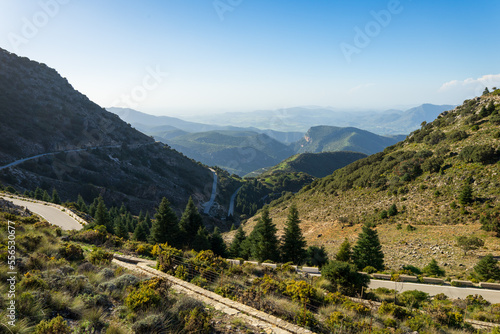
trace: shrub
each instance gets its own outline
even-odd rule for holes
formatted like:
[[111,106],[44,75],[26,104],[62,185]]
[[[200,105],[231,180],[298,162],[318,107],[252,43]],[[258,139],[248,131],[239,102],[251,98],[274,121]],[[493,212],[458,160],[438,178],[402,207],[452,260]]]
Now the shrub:
[[79,245],[72,243],[64,243],[59,249],[59,255],[69,261],[76,261],[84,259],[83,250]]
[[125,304],[133,311],[140,310],[146,310],[152,307],[155,307],[159,305],[161,301],[161,299],[157,292],[151,287],[147,283],[147,281],[142,283],[139,287],[131,291],[128,295],[125,300]]
[[463,140],[467,138],[468,136],[466,132],[462,130],[457,130],[450,132],[447,136],[447,137],[449,140],[454,142]]
[[36,274],[32,274],[28,271],[24,276],[20,283],[20,287],[25,290],[44,290],[48,288],[48,284],[38,275]]
[[41,321],[36,327],[35,334],[71,334],[71,329],[61,316],[57,316],[49,321],[45,320]]
[[182,251],[170,246],[165,246],[167,247],[162,247],[162,251],[160,253],[158,257],[158,265],[157,263],[158,270],[165,272],[169,274],[175,274],[174,269],[180,258],[182,258]]
[[164,333],[166,330],[166,324],[163,316],[159,315],[150,315],[145,318],[140,320],[133,324],[132,329],[136,334]]
[[183,322],[183,332],[188,333],[195,333],[208,334],[212,332],[211,317],[202,307],[196,307],[190,310],[182,311],[179,316]]
[[382,315],[389,315],[393,316],[398,319],[402,320],[406,318],[411,314],[409,311],[402,307],[398,306],[393,303],[390,303],[383,301],[378,310],[378,313]]
[[322,268],[322,276],[329,280],[332,284],[333,289],[347,295],[354,295],[360,292],[363,287],[365,288],[368,286],[369,278],[368,276],[359,273],[354,265],[349,263],[337,261],[331,261]]
[[88,261],[93,264],[95,265],[104,264],[108,264],[112,261],[113,257],[113,253],[108,252],[103,249],[99,247],[94,247],[92,251],[88,256]]
[[445,271],[439,267],[436,260],[434,259],[432,259],[430,263],[426,266],[423,268],[423,272],[428,275],[440,277],[445,275]]
[[488,145],[477,145],[473,146],[468,146],[463,148],[458,157],[465,162],[474,162],[486,164],[485,163],[493,162],[496,154],[496,152],[494,148]]
[[418,275],[422,274],[422,272],[418,267],[411,265],[406,265],[401,268],[405,271],[405,272],[409,274]]
[[413,308],[419,308],[422,304],[424,302],[429,300],[429,294],[421,291],[416,290],[413,290],[409,291],[404,291],[404,292],[400,294],[399,298],[403,304],[404,304],[408,307]]
[[368,274],[372,274],[377,272],[377,269],[372,266],[366,266],[362,271],[367,273]]

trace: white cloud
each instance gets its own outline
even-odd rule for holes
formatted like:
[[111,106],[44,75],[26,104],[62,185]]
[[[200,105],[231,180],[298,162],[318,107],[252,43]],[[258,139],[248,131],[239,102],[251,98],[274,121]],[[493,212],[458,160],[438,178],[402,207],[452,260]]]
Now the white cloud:
[[352,94],[365,89],[368,88],[375,86],[375,84],[373,83],[368,83],[366,84],[362,84],[352,88],[348,91],[348,94]]
[[470,78],[463,80],[453,80],[445,83],[440,87],[439,92],[448,92],[453,91],[463,93],[470,95],[477,96],[481,95],[485,87],[491,88],[494,87],[500,87],[500,74],[489,74],[476,79]]

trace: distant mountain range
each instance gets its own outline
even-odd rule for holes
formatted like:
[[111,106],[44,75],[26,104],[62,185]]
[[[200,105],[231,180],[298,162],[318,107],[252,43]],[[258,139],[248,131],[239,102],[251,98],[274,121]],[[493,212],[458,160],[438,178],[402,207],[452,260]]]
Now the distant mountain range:
[[247,126],[259,128],[269,128],[280,131],[293,131],[304,132],[313,126],[324,125],[343,127],[354,127],[372,132],[381,135],[408,134],[419,128],[422,121],[431,122],[440,114],[455,107],[451,105],[442,105],[425,104],[406,110],[372,111],[373,110],[356,111],[317,107],[298,107],[275,110],[268,110],[240,113],[236,112],[210,115],[196,115],[196,121],[208,124],[214,124],[232,126]]
[[189,157],[210,166],[218,166],[230,172],[242,176],[264,168],[269,168],[277,164],[295,154],[308,152],[312,153],[346,151],[360,152],[369,155],[379,152],[405,138],[405,135],[383,136],[352,127],[343,128],[332,126],[316,126],[309,129],[306,134],[299,132],[284,132],[272,130],[263,130],[251,127],[220,126],[189,122],[172,117],[148,115],[131,109],[110,108],[108,110],[117,114],[124,120],[139,130],[170,146]]

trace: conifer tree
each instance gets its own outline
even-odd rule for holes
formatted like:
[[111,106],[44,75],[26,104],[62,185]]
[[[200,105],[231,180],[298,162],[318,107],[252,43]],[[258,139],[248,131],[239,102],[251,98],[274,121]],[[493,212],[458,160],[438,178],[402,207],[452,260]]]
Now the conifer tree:
[[58,194],[56,189],[54,188],[52,192],[52,195],[51,202],[55,204],[60,204],[61,202],[61,200]]
[[146,231],[144,227],[143,223],[138,223],[134,231],[133,238],[137,241],[147,241],[148,235],[147,237]]
[[473,192],[472,188],[469,183],[467,183],[462,187],[461,192],[459,195],[459,203],[463,205],[466,205],[472,203],[473,199]]
[[86,213],[88,212],[88,208],[82,196],[79,193],[77,200],[77,205],[80,211]]
[[300,221],[297,208],[294,204],[290,208],[287,221],[284,230],[284,234],[283,241],[281,249],[281,254],[283,262],[292,262],[296,264],[302,264],[305,259],[306,255],[306,243],[299,225]]
[[112,227],[109,221],[109,217],[107,209],[103,199],[100,195],[98,201],[98,203],[95,211],[94,220],[94,225],[99,226],[101,225],[106,227],[108,232],[112,233],[113,231]]
[[114,221],[114,233],[119,237],[121,237],[125,239],[128,239],[128,232],[127,228],[125,224],[124,218],[121,216],[117,216]]
[[127,209],[124,203],[122,201],[122,204],[120,208],[119,213],[123,215],[127,213]]
[[51,197],[45,189],[43,192],[43,195],[42,200],[46,202],[51,202]]
[[362,232],[359,234],[357,242],[353,249],[352,258],[354,263],[360,271],[367,266],[372,266],[381,271],[384,267],[384,255],[381,249],[382,248],[376,231],[368,225],[364,225],[362,228]]
[[254,246],[252,254],[253,257],[261,262],[268,260],[275,262],[279,261],[280,256],[279,251],[279,245],[278,240],[276,234],[277,230],[275,224],[272,223],[272,220],[269,216],[269,212],[267,208],[265,208],[262,213],[257,224],[254,229],[256,231],[254,239],[252,241],[254,242]]
[[215,227],[214,231],[210,237],[210,249],[215,253],[213,254],[218,255],[222,257],[226,257],[227,255],[227,247],[223,239],[219,229],[218,227]]
[[144,219],[144,215],[142,210],[141,209],[138,217],[138,221],[139,223],[143,221]]
[[208,234],[204,226],[199,226],[198,230],[193,239],[193,244],[192,248],[196,251],[206,250],[210,249],[210,242]]
[[[151,243],[164,243],[166,242],[170,245],[175,247],[179,245],[178,237],[179,239],[178,221],[177,217],[175,213],[170,206],[170,202],[164,197],[161,202],[156,214],[155,215],[155,220],[152,224],[149,237]],[[139,223],[139,225],[144,224],[147,222],[142,222],[144,223]]]
[[43,190],[41,188],[37,187],[34,194],[35,199],[39,200],[43,200]]
[[246,237],[245,233],[241,225],[240,225],[230,246],[229,252],[231,257],[235,258],[239,257],[243,257],[242,250],[242,244]]
[[187,205],[184,211],[180,221],[179,226],[181,233],[184,246],[189,248],[193,248],[194,237],[199,228],[203,226],[202,222],[202,218],[197,209],[191,197],[190,197]]
[[152,222],[150,216],[149,211],[147,211],[145,217],[144,216],[144,221],[146,225],[148,228],[149,230],[152,226]]
[[492,254],[488,254],[482,258],[477,264],[474,268],[474,270],[482,281],[486,281],[491,279],[496,280],[500,280],[500,268],[498,265],[498,261],[494,258]]
[[336,255],[336,260],[339,261],[346,262],[350,262],[352,256],[351,245],[347,238],[345,238],[345,239],[341,245],[339,250],[337,254]]

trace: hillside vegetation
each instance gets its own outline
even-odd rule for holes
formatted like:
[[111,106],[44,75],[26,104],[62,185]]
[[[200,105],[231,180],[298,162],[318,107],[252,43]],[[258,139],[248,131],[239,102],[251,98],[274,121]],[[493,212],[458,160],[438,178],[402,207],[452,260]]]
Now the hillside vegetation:
[[[213,176],[207,167],[188,158],[163,144],[155,143],[153,139],[132,128],[117,116],[101,108],[75,89],[53,69],[31,60],[0,50],[0,123],[2,138],[0,142],[0,166],[41,153],[61,152],[25,162],[19,165],[0,171],[0,182],[7,186],[13,186],[18,192],[33,191],[39,186],[50,193],[55,188],[63,201],[75,201],[80,193],[88,203],[100,194],[108,204],[120,205],[123,201],[135,214],[142,209],[151,210],[163,197],[167,197],[180,214],[191,195],[199,206],[210,198]],[[75,149],[87,149],[82,151],[62,152]]]
[[300,172],[305,173],[317,178],[321,178],[331,174],[336,170],[346,166],[355,161],[366,157],[366,154],[354,152],[339,151],[341,152],[306,153],[298,154],[291,157],[271,168],[261,175],[261,177],[278,173],[296,173]]
[[[301,214],[302,228],[309,245],[324,245],[332,255],[346,237],[352,241],[363,223],[371,223],[377,226],[388,266],[395,269],[408,264],[422,266],[428,263],[431,258],[435,258],[450,271],[462,272],[478,261],[474,255],[463,256],[463,252],[457,247],[456,238],[463,235],[475,235],[485,240],[485,246],[476,251],[475,256],[490,253],[500,256],[500,245],[497,237],[500,230],[500,168],[498,151],[500,147],[500,99],[498,91],[467,101],[463,105],[442,114],[432,123],[424,123],[421,129],[414,132],[405,140],[381,152],[355,162],[322,179],[315,181],[290,199],[277,204],[271,204],[271,215],[280,230],[284,224],[287,208],[294,203]],[[244,227],[250,232],[256,222],[254,218]]]
[[311,152],[312,153],[340,151],[347,151],[360,152],[366,154],[371,154],[379,152],[383,150],[387,147],[396,143],[402,138],[397,136],[393,137],[380,136],[370,132],[351,127],[344,128],[329,126],[315,126],[310,129],[302,139],[295,144],[295,149],[297,153]]

